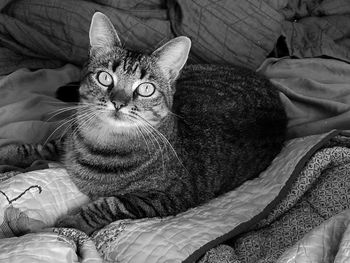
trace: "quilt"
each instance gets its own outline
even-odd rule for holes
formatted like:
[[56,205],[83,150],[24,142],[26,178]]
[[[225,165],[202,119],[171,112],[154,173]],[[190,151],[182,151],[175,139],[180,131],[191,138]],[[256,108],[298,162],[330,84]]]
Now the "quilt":
[[[332,243],[334,257],[342,258],[347,255],[344,251],[348,248],[346,227],[335,228],[340,224],[348,222],[349,192],[350,139],[349,134],[334,131],[329,133],[290,140],[268,169],[257,178],[246,182],[236,189],[201,206],[172,217],[117,221],[87,237],[75,230],[51,228],[58,216],[77,206],[88,202],[88,198],[77,190],[64,169],[57,164],[51,164],[51,168],[27,172],[4,178],[0,188],[0,217],[2,221],[0,227],[0,259],[16,260],[20,261],[32,256],[34,262],[40,262],[36,257],[43,248],[41,244],[45,242],[47,262],[55,262],[56,253],[48,253],[52,249],[66,258],[68,262],[79,255],[83,262],[103,260],[107,262],[193,262],[197,260],[201,262],[220,262],[211,255],[221,256],[225,253],[217,253],[218,245],[227,242],[232,250],[229,255],[237,262],[269,262],[283,258],[295,258],[300,259],[299,247],[307,246],[316,257],[322,257],[330,242],[337,242],[344,246],[337,246]],[[313,242],[315,235],[334,235],[335,230],[338,238],[332,236],[322,244],[322,249],[316,250],[321,242]],[[327,227],[313,229],[324,222]],[[305,251],[303,256],[308,256],[309,251]],[[333,218],[337,213],[346,212]],[[302,239],[303,235],[314,230]],[[333,222],[326,221],[329,217]]]
[[[333,138],[324,145],[311,157],[290,187],[284,198],[274,207],[267,217],[260,221],[248,231],[236,237],[232,240],[208,253],[202,262],[332,262],[345,262],[349,261],[348,248],[349,197],[348,192],[350,179],[349,174],[349,141],[347,136],[339,136]],[[225,255],[230,261],[222,261],[221,255]]]

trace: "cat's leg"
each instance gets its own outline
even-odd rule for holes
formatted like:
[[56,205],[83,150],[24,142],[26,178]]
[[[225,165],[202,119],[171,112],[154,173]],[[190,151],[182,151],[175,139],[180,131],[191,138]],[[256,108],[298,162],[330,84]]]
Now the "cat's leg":
[[89,235],[93,232],[109,224],[116,220],[127,219],[127,218],[134,219],[140,218],[163,217],[177,214],[187,209],[193,205],[193,203],[189,202],[190,198],[185,198],[171,197],[163,193],[149,193],[145,194],[129,194],[120,196],[106,197],[100,198],[61,218],[54,224],[58,227],[65,227],[78,229]]
[[0,165],[5,169],[9,169],[9,167],[18,168],[26,168],[32,165],[36,161],[41,160],[58,161],[60,156],[61,148],[61,140],[55,140],[50,142],[49,142],[44,145],[40,144],[20,144],[18,143],[10,144],[0,147]]

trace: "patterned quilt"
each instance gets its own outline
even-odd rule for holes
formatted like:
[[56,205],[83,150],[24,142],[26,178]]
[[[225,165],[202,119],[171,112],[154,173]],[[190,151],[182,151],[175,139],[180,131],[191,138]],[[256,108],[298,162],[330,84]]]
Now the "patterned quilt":
[[[321,258],[325,256],[342,259],[346,256],[347,242],[347,225],[350,220],[348,211],[350,194],[348,190],[350,185],[350,139],[349,134],[334,131],[326,134],[309,136],[288,141],[282,151],[269,168],[256,179],[248,181],[236,189],[203,205],[173,217],[117,221],[88,237],[82,233],[73,229],[63,229],[51,228],[56,218],[67,211],[88,201],[87,197],[78,191],[63,168],[58,164],[50,164],[50,169],[38,170],[20,174],[3,173],[0,189],[0,259],[20,262],[26,257],[37,263],[44,248],[48,259],[59,256],[62,262],[73,262],[79,258],[84,262],[174,262],[275,262],[287,259],[291,262],[305,262],[299,259],[307,257]],[[322,242],[315,237],[322,235]]]
[[248,262],[348,262],[350,258],[347,252],[349,248],[350,198],[350,141],[348,136],[335,136],[321,146],[317,152],[313,154],[295,179],[286,190],[285,195],[273,208],[266,217],[259,221],[248,231],[239,235],[220,246],[209,251],[200,262],[233,262],[237,263]]

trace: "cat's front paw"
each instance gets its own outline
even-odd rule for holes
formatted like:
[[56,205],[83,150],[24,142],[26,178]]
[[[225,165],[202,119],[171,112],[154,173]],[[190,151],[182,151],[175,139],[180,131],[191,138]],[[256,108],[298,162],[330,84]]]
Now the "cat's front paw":
[[86,221],[82,218],[80,214],[79,213],[77,214],[69,214],[62,217],[57,220],[55,224],[55,227],[72,228],[82,231],[88,235],[89,235],[98,229],[92,227],[86,223]]

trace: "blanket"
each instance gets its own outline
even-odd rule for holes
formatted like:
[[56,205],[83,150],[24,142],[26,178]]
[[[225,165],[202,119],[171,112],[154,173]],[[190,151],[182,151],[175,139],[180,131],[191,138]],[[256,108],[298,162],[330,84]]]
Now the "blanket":
[[[289,187],[286,194],[270,212],[265,218],[261,220],[249,231],[228,242],[230,246],[222,246],[211,250],[201,262],[334,262],[346,262],[350,259],[348,255],[349,223],[350,208],[349,200],[350,196],[348,192],[350,180],[350,158],[349,139],[348,135],[335,137],[322,146],[310,159]],[[223,261],[218,258],[223,250],[229,261]]]
[[44,69],[33,72],[27,69],[21,69],[1,79],[0,80],[0,109],[1,113],[0,124],[0,145],[4,145],[12,142],[33,143],[43,143],[52,133],[52,139],[56,138],[59,133],[54,131],[61,125],[60,121],[68,116],[64,114],[55,114],[61,109],[68,105],[56,99],[56,95],[58,88],[65,85],[70,82],[79,81],[80,77],[80,70],[70,64],[58,69]]
[[[88,198],[77,190],[63,167],[58,166],[47,169],[23,173],[4,179],[0,188],[0,231],[0,258],[20,261],[29,257],[36,263],[44,241],[48,261],[52,262],[58,253],[49,254],[50,250],[58,251],[67,262],[71,262],[67,254],[75,258],[79,254],[84,262],[101,262],[95,246],[105,262],[193,262],[200,259],[200,262],[264,262],[294,260],[289,262],[301,262],[306,256],[324,260],[323,255],[332,258],[346,259],[348,246],[346,241],[349,237],[347,227],[350,221],[349,202],[350,134],[334,131],[329,133],[294,139],[288,142],[269,168],[258,177],[245,183],[236,189],[201,206],[172,217],[117,221],[96,232],[89,238],[73,229],[48,229],[59,216],[76,207],[88,202]],[[13,237],[29,231],[34,232],[39,230],[43,232],[17,237]],[[224,242],[231,245],[215,247]],[[316,238],[320,236],[326,237],[321,242]],[[225,257],[227,261],[222,261],[217,257]],[[29,247],[23,251],[23,246]],[[298,252],[303,248],[303,253]]]
[[[88,197],[80,193],[75,186],[69,179],[67,174],[52,166],[50,170],[39,170],[34,172],[22,173],[16,175],[13,173],[3,173],[0,179],[1,184],[0,189],[0,205],[1,209],[0,222],[0,262],[44,262],[60,262],[64,263],[71,262],[85,262],[98,263],[102,262],[101,258],[96,250],[95,245],[92,240],[83,233],[79,231],[70,229],[44,229],[48,226],[52,226],[56,218],[65,213],[70,209],[88,202]],[[40,230],[43,233],[33,233]]]
[[[236,189],[205,204],[172,217],[134,220],[123,220],[117,221],[94,233],[91,238],[105,262],[192,262],[197,260],[209,249],[226,241],[230,241],[234,248],[234,256],[244,262],[255,262],[263,255],[267,256],[266,262],[272,258],[277,259],[289,246],[294,244],[307,232],[335,214],[348,208],[347,190],[348,186],[348,167],[350,159],[350,136],[335,131],[326,134],[309,136],[292,140],[286,143],[285,147],[269,168],[258,177],[245,183]],[[71,241],[76,246],[68,245],[60,253],[84,251],[89,244],[89,250],[83,255],[84,260],[96,259],[97,254],[90,240],[73,230],[61,229],[48,229],[59,216],[76,207],[88,202],[88,198],[78,191],[63,167],[53,166],[48,169],[22,173],[4,180],[0,188],[0,213],[1,225],[0,258],[24,258],[29,256],[34,258],[42,241],[50,238],[46,244],[48,251],[55,248],[58,240],[62,246],[62,240],[56,236],[47,235],[52,232]],[[45,232],[17,237],[12,237],[28,231],[33,232],[40,230]],[[31,250],[22,250],[22,240]],[[285,253],[291,257],[296,255],[287,250]],[[207,260],[205,255],[201,262],[216,262]],[[48,261],[54,259],[48,255]],[[316,188],[314,192],[307,190]],[[340,236],[346,233],[339,232]]]
[[313,59],[291,59],[285,58],[281,59],[273,58],[269,58],[256,70],[267,77],[282,93],[281,97],[289,120],[288,127],[288,138],[293,138],[326,132],[332,129],[350,129],[350,67],[349,63],[331,59],[311,58]]
[[86,60],[88,47],[88,31],[91,18],[95,10],[107,14],[115,26],[124,45],[129,48],[150,51],[176,36],[185,35],[192,39],[192,47],[189,61],[193,63],[211,63],[239,65],[255,69],[261,64],[270,53],[276,56],[286,55],[301,58],[326,56],[346,61],[350,60],[349,41],[350,19],[348,15],[350,9],[348,0],[295,1],[291,0],[276,0],[262,1],[252,0],[220,1],[154,0],[150,1],[132,0],[117,1],[99,0],[79,0],[75,1],[65,0],[5,0],[0,3],[0,75],[10,73],[17,69],[26,67],[31,69],[46,68],[55,68],[70,63],[81,67]]
[[[173,1],[155,0],[149,1],[131,0],[119,1],[91,0],[79,0],[75,1],[65,0],[58,1],[52,0],[8,0],[0,4],[0,75],[11,72],[20,67],[35,68],[55,68],[68,62],[80,66],[86,61],[88,46],[88,31],[93,13],[97,11],[103,12],[111,19],[124,45],[130,48],[146,51],[153,51],[157,47],[179,34],[184,34],[192,38],[193,42],[190,60],[205,62],[222,62],[257,67],[273,48],[275,42],[280,34],[282,17],[279,13],[263,2],[257,5],[255,0],[223,1]],[[260,23],[267,26],[257,28]]]

